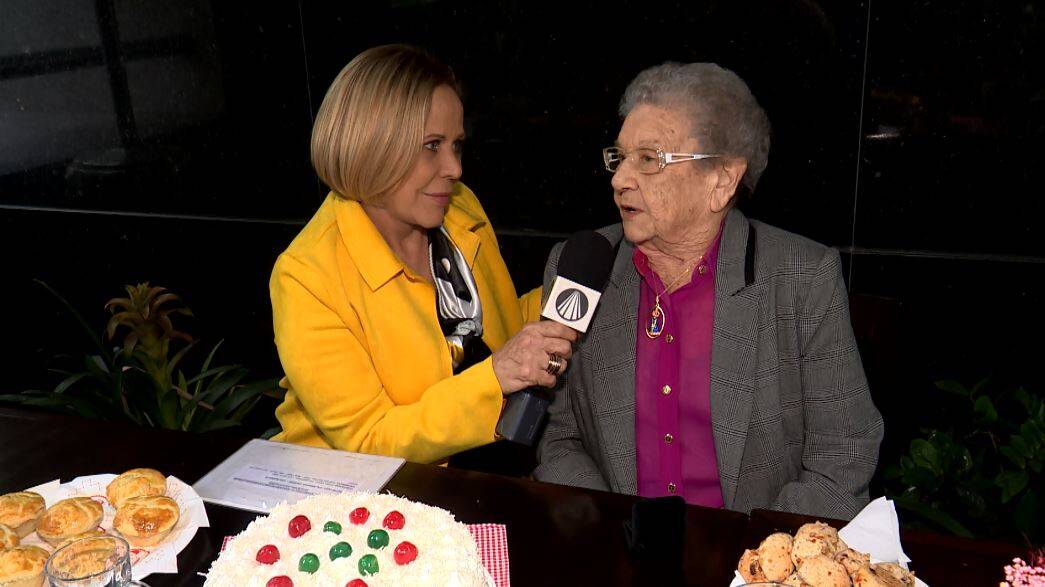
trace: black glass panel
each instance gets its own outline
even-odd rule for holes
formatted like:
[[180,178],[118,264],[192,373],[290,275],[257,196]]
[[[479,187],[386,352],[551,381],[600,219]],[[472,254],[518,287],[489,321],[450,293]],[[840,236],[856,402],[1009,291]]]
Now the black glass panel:
[[1045,176],[1040,162],[1045,142],[1045,4],[1032,0],[1012,2],[994,0],[974,3],[876,3],[870,33],[866,122],[855,243],[862,247],[977,253],[1040,255],[1045,252],[1037,225],[1044,209],[1041,188]]

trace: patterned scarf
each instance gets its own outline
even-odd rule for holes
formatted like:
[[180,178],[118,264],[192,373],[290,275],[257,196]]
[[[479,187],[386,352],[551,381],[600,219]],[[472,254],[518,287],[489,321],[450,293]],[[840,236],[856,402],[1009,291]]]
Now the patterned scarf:
[[441,328],[449,348],[455,374],[486,358],[491,353],[481,338],[483,332],[481,303],[477,287],[468,264],[443,227],[429,231],[429,262],[437,293],[436,300],[437,312]]

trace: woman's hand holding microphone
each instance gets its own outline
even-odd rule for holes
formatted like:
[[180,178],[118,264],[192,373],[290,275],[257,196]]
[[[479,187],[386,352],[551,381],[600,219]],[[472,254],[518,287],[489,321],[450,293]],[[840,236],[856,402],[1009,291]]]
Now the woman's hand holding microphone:
[[537,385],[545,387],[553,387],[559,374],[565,372],[568,360],[572,355],[572,344],[577,340],[579,333],[568,327],[553,321],[543,321],[528,323],[499,350],[492,355],[493,368],[503,393],[507,395]]

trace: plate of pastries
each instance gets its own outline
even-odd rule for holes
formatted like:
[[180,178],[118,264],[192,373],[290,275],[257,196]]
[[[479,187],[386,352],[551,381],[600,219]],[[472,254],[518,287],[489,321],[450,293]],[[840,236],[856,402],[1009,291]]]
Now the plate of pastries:
[[841,538],[833,527],[819,521],[802,525],[794,535],[782,532],[771,534],[762,541],[758,548],[745,550],[738,562],[737,570],[746,583],[775,582],[794,587],[913,587],[917,584],[914,573],[895,563],[872,563],[869,554],[850,548]]
[[159,566],[151,572],[161,571],[191,539],[198,527],[208,525],[200,497],[186,483],[150,468],[135,468],[117,475],[109,474],[80,477],[64,484],[56,481],[27,490],[0,495],[0,587],[37,587],[43,584],[44,564],[52,552],[73,541],[93,536],[116,535],[126,540],[131,547],[136,579],[148,575],[139,571],[139,563],[146,562],[142,567]]

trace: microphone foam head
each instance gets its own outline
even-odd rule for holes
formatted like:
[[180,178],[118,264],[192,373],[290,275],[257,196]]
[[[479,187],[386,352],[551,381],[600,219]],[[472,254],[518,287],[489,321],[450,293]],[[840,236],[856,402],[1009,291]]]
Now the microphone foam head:
[[595,290],[601,291],[604,287],[611,271],[615,258],[613,247],[605,237],[597,232],[589,230],[575,232],[567,240],[557,266],[557,274],[570,280]]

